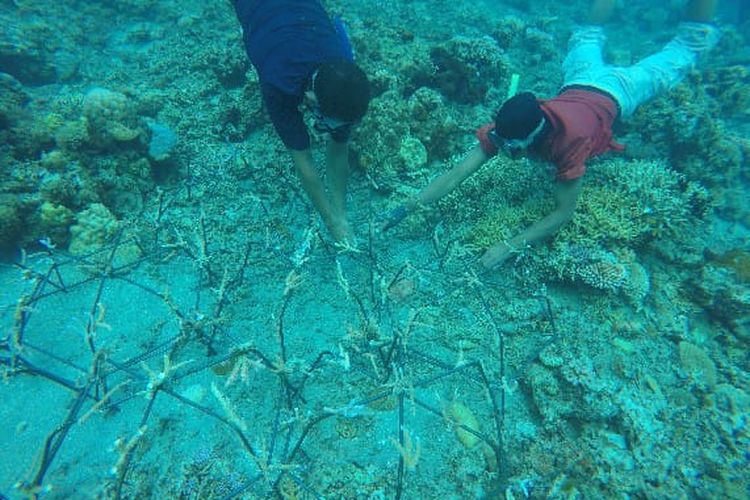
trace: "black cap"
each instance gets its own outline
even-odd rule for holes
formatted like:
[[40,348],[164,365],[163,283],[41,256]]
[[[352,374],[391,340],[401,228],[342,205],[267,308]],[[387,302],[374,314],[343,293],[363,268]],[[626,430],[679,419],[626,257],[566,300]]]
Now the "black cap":
[[544,116],[535,95],[530,92],[524,92],[515,95],[503,103],[495,118],[495,131],[501,137],[509,140],[516,139],[525,139],[537,128],[544,118]]
[[367,76],[355,63],[346,60],[324,62],[319,68],[313,82],[313,91],[316,96],[321,111],[325,116],[338,119],[347,122],[356,122],[361,120],[366,113],[370,99],[370,86]]

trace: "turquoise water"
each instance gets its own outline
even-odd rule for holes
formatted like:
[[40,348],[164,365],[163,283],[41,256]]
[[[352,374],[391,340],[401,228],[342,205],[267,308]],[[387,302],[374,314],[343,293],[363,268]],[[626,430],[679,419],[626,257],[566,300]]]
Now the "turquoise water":
[[[125,0],[92,3],[7,0],[0,3],[0,352],[0,422],[0,498],[607,498],[749,498],[750,445],[750,261],[747,157],[750,153],[750,20],[742,2],[725,2],[718,12],[721,42],[678,87],[655,98],[613,129],[626,150],[590,161],[574,217],[551,240],[517,251],[498,271],[486,272],[476,262],[488,246],[511,237],[552,210],[554,170],[537,159],[496,157],[439,203],[420,210],[388,233],[380,230],[384,214],[416,194],[477,144],[473,130],[490,121],[517,74],[520,89],[551,98],[560,87],[567,38],[586,13],[585,2],[328,1],[324,6],[345,19],[357,58],[375,91],[368,114],[352,135],[347,208],[357,248],[338,248],[315,214],[263,109],[257,76],[244,53],[239,25],[229,2]],[[680,3],[628,2],[607,25],[606,59],[625,66],[653,53],[671,39],[680,17]],[[312,133],[314,159],[323,166],[326,137]]]

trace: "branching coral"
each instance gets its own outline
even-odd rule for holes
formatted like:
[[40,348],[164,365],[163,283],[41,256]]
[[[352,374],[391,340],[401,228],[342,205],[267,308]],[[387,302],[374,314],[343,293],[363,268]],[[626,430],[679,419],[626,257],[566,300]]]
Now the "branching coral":
[[629,246],[637,245],[654,238],[689,238],[688,228],[702,219],[710,205],[707,192],[700,184],[689,181],[662,162],[610,160],[591,166],[579,204],[571,224],[563,229],[561,238],[565,240],[595,244],[602,242]]
[[639,309],[643,306],[643,302],[650,290],[650,279],[647,270],[637,262],[633,252],[622,250],[617,255],[600,247],[575,244],[563,244],[557,243],[553,252],[543,264],[544,271],[552,274],[558,278],[575,283],[582,283],[599,290],[614,294],[619,294],[627,298],[632,305]]
[[[552,193],[553,183],[549,178],[546,171],[536,163],[525,159],[513,160],[499,154],[486,163],[482,169],[465,180],[458,189],[440,201],[439,208],[448,220],[459,223],[475,225],[473,240],[477,243],[506,225],[506,231],[516,232],[523,228],[516,225],[528,222],[552,209],[553,197]],[[460,158],[452,158],[449,164],[454,165]]]

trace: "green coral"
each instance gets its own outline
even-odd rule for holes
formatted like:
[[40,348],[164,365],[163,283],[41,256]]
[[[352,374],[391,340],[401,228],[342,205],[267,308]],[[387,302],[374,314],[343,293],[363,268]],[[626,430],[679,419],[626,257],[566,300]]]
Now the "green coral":
[[10,75],[6,73],[0,72],[0,129],[7,127],[16,120],[21,112],[22,107],[29,101],[29,97],[23,87],[23,85]]
[[57,205],[49,202],[45,202],[39,207],[40,219],[43,224],[48,227],[67,227],[74,220],[74,215],[72,211],[66,207],[61,205]]
[[698,273],[690,279],[690,286],[688,292],[693,300],[703,308],[715,321],[726,326],[741,337],[750,338],[750,292],[746,278],[736,267],[728,266],[723,262],[712,262],[702,267]]
[[403,161],[408,173],[409,172],[414,172],[426,165],[428,156],[427,151],[423,144],[417,138],[407,135],[402,139],[399,151],[399,156]]
[[451,151],[455,150],[457,139],[460,135],[461,131],[456,119],[445,105],[443,96],[435,90],[427,87],[420,87],[409,97],[407,105],[411,134],[418,139],[426,148],[432,158],[440,158],[450,155]]
[[63,171],[70,161],[70,158],[63,152],[57,149],[44,153],[41,158],[41,166],[48,171]]
[[679,342],[679,357],[683,370],[689,374],[696,384],[709,390],[713,390],[716,386],[718,377],[716,365],[709,355],[702,349],[696,345],[686,341]]
[[497,243],[511,238],[524,228],[532,224],[547,214],[552,208],[551,203],[544,203],[537,200],[532,200],[520,206],[501,205],[496,209],[481,216],[469,231],[468,240],[481,248],[486,248]]
[[525,30],[527,29],[526,23],[522,18],[514,15],[507,15],[498,21],[492,30],[492,35],[502,49],[508,49],[519,41],[523,39]]
[[66,207],[46,201],[38,208],[39,223],[37,231],[57,246],[63,247],[68,244],[69,234],[69,228],[75,217],[73,211]]
[[713,256],[712,260],[714,265],[727,269],[733,272],[740,282],[746,285],[750,285],[750,252],[741,248],[736,248],[719,255]]
[[430,51],[430,56],[433,66],[429,74],[418,75],[417,80],[420,84],[437,88],[446,97],[456,102],[464,104],[472,103],[477,104],[483,101],[492,82],[500,80],[503,74],[507,73],[508,62],[506,57],[494,39],[488,36],[478,37],[456,36],[449,40],[433,47]]
[[[503,155],[497,155],[491,159],[478,171],[465,180],[458,189],[443,198],[438,204],[441,211],[449,221],[459,224],[475,224],[479,221],[484,221],[483,225],[492,225],[493,213],[499,212],[500,218],[508,221],[528,219],[528,215],[514,215],[509,211],[522,210],[529,214],[543,215],[544,210],[552,210],[553,190],[554,183],[548,174],[547,170],[538,163],[525,159],[512,160]],[[462,158],[457,156],[447,162],[446,169],[454,165]],[[478,235],[487,231],[477,231]],[[523,228],[517,227],[516,232]]]
[[746,119],[747,105],[750,100],[750,74],[745,67],[732,65],[690,74],[684,83],[639,109],[628,126],[646,141],[645,146],[651,149],[640,153],[664,156],[672,159],[674,168],[690,178],[711,187],[731,187],[732,181],[742,175],[742,165],[746,156],[741,133],[726,121],[734,119],[741,122]]
[[611,245],[637,245],[653,238],[685,238],[691,226],[703,218],[710,204],[707,191],[698,183],[688,181],[661,161],[625,160],[608,160],[597,164],[590,168],[573,220],[561,232],[560,239],[595,245],[603,241]]
[[79,119],[66,121],[56,128],[54,135],[55,142],[61,151],[72,153],[78,153],[88,145],[91,140],[86,120],[80,117]]
[[[367,137],[367,141],[357,142],[357,146],[360,166],[366,170],[370,176],[379,179],[386,183],[392,184],[405,168],[402,160],[398,155],[401,145],[402,138],[409,134],[409,128],[406,123],[408,114],[400,96],[397,91],[389,91],[376,98],[371,102],[369,111],[357,131],[358,136]],[[388,127],[383,127],[382,123],[389,123]]]
[[94,88],[86,94],[83,103],[83,115],[86,119],[88,131],[95,143],[101,147],[110,146],[118,143],[131,141],[137,138],[141,132],[137,124],[137,118],[133,110],[133,105],[125,95],[121,93],[102,88]]
[[21,216],[21,206],[16,196],[12,195],[0,195],[0,247],[5,248],[11,247],[16,241],[18,237],[22,232],[23,226],[23,222]]
[[[97,252],[107,245],[112,243],[115,236],[123,228],[123,224],[102,204],[95,203],[76,215],[76,222],[70,229],[71,236],[69,250],[74,255],[90,255],[90,263],[103,268],[110,264],[110,251]],[[130,265],[138,260],[142,255],[141,249],[132,237],[128,237],[128,231],[122,231],[123,235],[120,240],[111,262],[116,267],[120,267]]]
[[71,239],[69,247],[70,252],[77,255],[87,254],[100,248],[104,245],[110,242],[119,227],[118,222],[112,213],[103,205],[95,202],[76,216],[76,224],[70,228],[71,235]]
[[739,65],[732,65],[725,67],[707,69],[703,74],[703,78],[706,92],[717,100],[722,112],[722,117],[738,111],[750,109],[750,71],[747,66]]

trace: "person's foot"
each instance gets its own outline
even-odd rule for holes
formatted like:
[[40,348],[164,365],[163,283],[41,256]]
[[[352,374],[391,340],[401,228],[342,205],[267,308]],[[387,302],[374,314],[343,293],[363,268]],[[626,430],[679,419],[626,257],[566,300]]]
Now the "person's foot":
[[589,10],[588,20],[592,24],[603,24],[610,19],[616,5],[616,0],[593,0]]
[[689,0],[685,10],[685,19],[688,21],[704,23],[708,23],[713,20],[717,5],[717,0]]
[[331,229],[330,227],[331,234],[336,241],[338,243],[345,246],[355,246],[356,243],[355,238],[346,218],[342,218],[333,223]]

